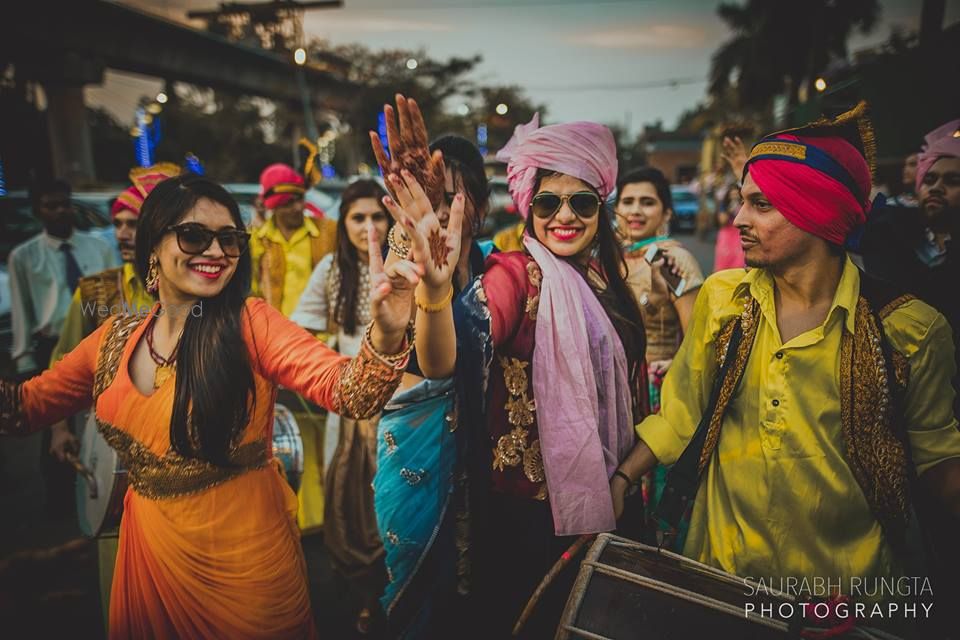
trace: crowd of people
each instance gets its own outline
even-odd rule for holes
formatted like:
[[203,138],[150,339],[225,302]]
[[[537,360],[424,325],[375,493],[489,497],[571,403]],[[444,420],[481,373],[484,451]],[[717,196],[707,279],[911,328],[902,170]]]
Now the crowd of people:
[[[750,149],[728,139],[724,154],[736,183],[719,196],[716,263],[710,277],[670,230],[673,208],[669,181],[654,167],[622,170],[611,130],[597,123],[521,124],[498,155],[523,224],[486,242],[479,238],[491,194],[483,158],[474,143],[453,135],[431,139],[415,101],[401,96],[385,108],[387,149],[373,132],[370,140],[384,180],[358,179],[343,192],[337,218],[305,215],[306,179],[292,167],[276,163],[262,171],[259,214],[249,226],[223,186],[167,163],[134,171],[111,211],[122,263],[115,265],[113,248],[73,228],[69,184],[40,181],[32,190],[34,210],[45,230],[9,254],[17,379],[0,381],[0,435],[47,432],[49,495],[72,501],[69,470],[57,461],[78,447],[72,416],[91,409],[100,435],[118,452],[130,480],[118,533],[99,538],[111,638],[317,638],[300,535],[321,527],[331,562],[360,605],[351,613],[357,633],[402,638],[552,638],[578,570],[568,551],[582,537],[609,531],[665,548],[737,576],[884,578],[930,575],[937,602],[936,619],[894,632],[946,638],[957,623],[960,514],[960,433],[958,423],[957,255],[951,243],[960,217],[960,120],[933,129],[915,155],[915,194],[874,198],[875,146],[864,104],[831,120],[765,136]],[[301,425],[304,471],[295,492],[270,443],[291,410]],[[513,629],[545,574],[562,567],[517,630]],[[691,504],[678,513],[672,500],[679,494]]]

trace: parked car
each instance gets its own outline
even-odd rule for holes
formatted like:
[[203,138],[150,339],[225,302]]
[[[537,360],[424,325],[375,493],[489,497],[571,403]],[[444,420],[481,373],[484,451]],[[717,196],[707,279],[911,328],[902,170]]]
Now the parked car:
[[671,222],[671,231],[687,231],[691,232],[696,229],[697,217],[699,210],[699,198],[692,192],[690,188],[684,185],[671,185],[671,194],[673,201],[673,214]]

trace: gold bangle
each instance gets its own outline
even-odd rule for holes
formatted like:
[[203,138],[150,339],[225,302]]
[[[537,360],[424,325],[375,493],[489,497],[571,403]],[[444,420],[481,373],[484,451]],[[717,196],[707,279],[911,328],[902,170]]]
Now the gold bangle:
[[398,368],[405,367],[407,358],[415,346],[415,324],[412,320],[407,326],[405,339],[406,343],[403,349],[399,352],[395,354],[385,354],[379,351],[373,346],[372,337],[372,329],[375,323],[371,321],[367,326],[363,340],[372,353],[393,368]]
[[453,287],[452,284],[449,288],[447,293],[440,302],[434,303],[425,302],[418,294],[418,290],[415,290],[415,301],[418,308],[427,313],[437,313],[444,310],[451,302],[453,297]]
[[389,249],[402,259],[406,260],[408,258],[410,251],[409,240],[399,240],[396,236],[399,229],[402,238],[402,231],[399,224],[395,224],[391,229],[387,237]]

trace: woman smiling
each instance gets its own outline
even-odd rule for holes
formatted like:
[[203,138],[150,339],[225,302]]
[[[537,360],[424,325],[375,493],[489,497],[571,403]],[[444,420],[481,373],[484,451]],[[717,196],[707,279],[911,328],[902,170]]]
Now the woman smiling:
[[[391,214],[402,223],[426,269],[417,291],[417,353],[422,371],[429,379],[449,376],[466,362],[485,362],[483,381],[472,390],[473,401],[457,410],[468,418],[459,455],[464,461],[456,476],[466,478],[468,513],[464,516],[467,533],[456,541],[462,563],[468,563],[476,616],[470,622],[482,628],[481,637],[506,637],[539,581],[577,535],[615,530],[630,479],[617,474],[618,464],[636,444],[632,425],[646,413],[643,322],[624,279],[625,266],[604,199],[613,189],[617,166],[613,136],[603,125],[581,122],[538,128],[538,119],[520,127],[498,157],[508,162],[509,190],[526,222],[525,251],[492,255],[468,291],[456,325],[450,303],[455,256],[459,255],[459,223],[453,218],[445,230],[440,224],[429,199],[411,173],[402,172],[403,187],[394,181],[396,198],[386,201]],[[552,635],[570,583],[576,571],[569,567],[540,603],[524,634],[538,638]]]
[[384,270],[376,243],[371,243],[370,323],[356,358],[341,357],[260,300],[248,298],[251,269],[245,232],[237,204],[221,186],[193,174],[162,181],[143,203],[136,243],[136,266],[149,291],[159,299],[149,317],[115,316],[47,372],[21,385],[0,382],[0,434],[27,434],[93,403],[99,429],[127,467],[130,486],[126,494],[110,608],[109,638],[298,638],[315,636],[304,562],[295,520],[296,499],[270,452],[272,416],[278,383],[339,414],[360,419],[377,414],[399,383],[412,341],[406,333],[420,267],[406,260]]

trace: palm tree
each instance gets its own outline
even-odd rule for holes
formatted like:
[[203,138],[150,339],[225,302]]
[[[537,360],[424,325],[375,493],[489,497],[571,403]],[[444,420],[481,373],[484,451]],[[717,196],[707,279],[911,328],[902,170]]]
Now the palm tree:
[[797,105],[801,85],[812,89],[812,84],[832,59],[845,59],[847,54],[847,39],[855,29],[867,34],[876,23],[880,14],[879,0],[747,0],[744,6],[724,3],[718,7],[718,14],[734,32],[734,36],[717,50],[712,59],[709,90],[712,95],[723,95],[731,84],[731,77],[736,73],[736,92],[743,107],[767,110],[775,96],[786,93],[790,107]]

